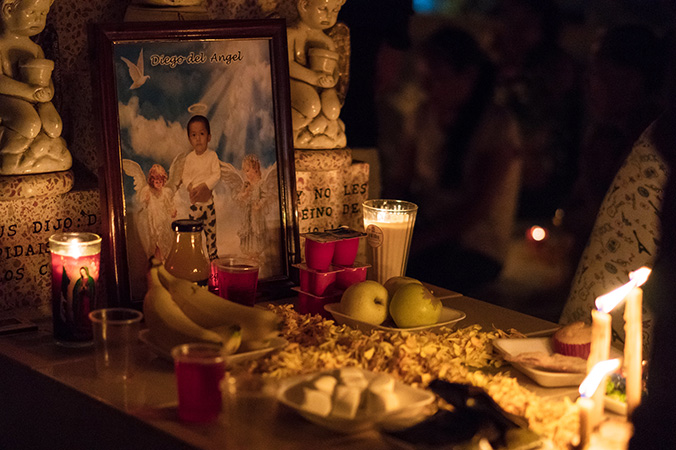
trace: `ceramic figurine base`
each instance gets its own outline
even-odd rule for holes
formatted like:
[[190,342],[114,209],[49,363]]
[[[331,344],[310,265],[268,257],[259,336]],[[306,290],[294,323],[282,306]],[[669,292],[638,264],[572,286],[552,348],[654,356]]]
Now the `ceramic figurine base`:
[[74,182],[74,174],[72,170],[67,171],[38,174],[0,176],[0,201],[8,201],[46,195],[60,195],[68,192],[73,188]]

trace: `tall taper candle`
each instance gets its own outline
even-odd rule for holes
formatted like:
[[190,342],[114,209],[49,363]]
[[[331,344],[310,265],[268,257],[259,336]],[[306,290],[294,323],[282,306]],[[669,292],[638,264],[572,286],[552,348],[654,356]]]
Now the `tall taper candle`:
[[629,416],[639,404],[641,400],[642,388],[642,288],[635,287],[626,298],[624,315],[625,327],[624,366],[626,378],[626,390],[627,410]]
[[593,400],[591,398],[581,397],[577,399],[576,403],[578,407],[579,415],[579,442],[576,448],[580,449],[584,449],[589,445],[592,433],[592,415],[594,404]]
[[[597,310],[592,310],[592,338],[590,352],[588,359],[587,370],[588,374],[597,363],[609,359],[611,339],[611,329],[612,317],[607,313]],[[604,410],[604,404],[605,388],[598,388],[592,397],[594,404],[591,416],[591,425],[593,429],[601,422]]]

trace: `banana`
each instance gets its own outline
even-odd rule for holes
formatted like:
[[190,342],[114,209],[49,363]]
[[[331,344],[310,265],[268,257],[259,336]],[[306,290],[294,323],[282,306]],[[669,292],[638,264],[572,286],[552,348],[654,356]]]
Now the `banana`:
[[178,278],[168,272],[164,266],[160,265],[157,270],[160,282],[170,292],[171,296],[178,306],[192,321],[205,328],[212,328],[224,325],[239,325],[241,329],[241,338],[247,348],[264,346],[271,338],[278,336],[281,326],[281,319],[271,311],[259,308],[242,305],[222,298],[186,280]]
[[230,355],[234,353],[239,349],[242,342],[242,338],[241,327],[238,325],[223,325],[223,326],[212,328],[211,330],[223,338],[224,342],[222,352],[225,355]]
[[206,342],[224,345],[224,337],[215,332],[198,325],[189,318],[178,306],[174,301],[170,293],[160,282],[158,276],[158,266],[153,266],[148,273],[148,284],[149,288],[144,298],[143,309],[145,319],[148,329],[149,336],[154,343],[168,353],[175,346],[191,342]]

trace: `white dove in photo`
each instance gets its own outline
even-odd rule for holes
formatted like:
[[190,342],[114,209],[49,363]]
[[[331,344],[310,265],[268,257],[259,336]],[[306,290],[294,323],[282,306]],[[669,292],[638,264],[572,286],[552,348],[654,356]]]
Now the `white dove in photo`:
[[131,77],[133,82],[129,89],[136,89],[143,85],[150,76],[144,74],[143,49],[141,49],[136,65],[124,57],[120,57],[125,62],[129,69],[129,73]]

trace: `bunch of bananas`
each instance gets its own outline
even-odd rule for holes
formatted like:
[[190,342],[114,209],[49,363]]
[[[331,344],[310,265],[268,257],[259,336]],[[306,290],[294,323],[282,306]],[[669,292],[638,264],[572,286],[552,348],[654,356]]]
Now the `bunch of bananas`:
[[174,346],[191,342],[206,342],[221,345],[224,354],[232,354],[241,348],[252,349],[266,347],[271,339],[279,335],[282,320],[271,311],[259,308],[241,305],[222,298],[186,280],[178,278],[167,271],[159,261],[154,260],[148,274],[148,290],[144,299],[143,310],[150,340],[164,351],[169,352]]

